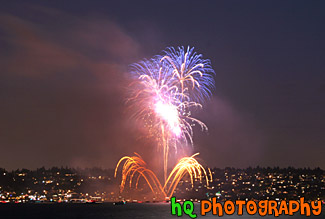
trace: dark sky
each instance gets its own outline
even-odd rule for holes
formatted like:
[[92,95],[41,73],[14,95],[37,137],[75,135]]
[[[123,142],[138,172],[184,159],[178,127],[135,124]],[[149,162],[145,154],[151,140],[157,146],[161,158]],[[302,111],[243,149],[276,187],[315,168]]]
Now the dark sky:
[[216,88],[211,99],[196,116],[207,124],[209,132],[203,133],[195,129],[193,152],[200,152],[201,161],[205,164],[222,168],[226,166],[236,167],[263,166],[325,167],[325,1],[317,1],[135,1],[124,1],[5,1],[1,3],[0,16],[0,166],[9,169],[47,167],[64,165],[86,167],[99,166],[107,168],[114,167],[120,156],[129,155],[136,151],[148,159],[157,153],[156,149],[148,144],[125,111],[125,91],[130,79],[127,70],[129,64],[154,55],[169,46],[194,46],[198,52],[209,58],[216,73]]

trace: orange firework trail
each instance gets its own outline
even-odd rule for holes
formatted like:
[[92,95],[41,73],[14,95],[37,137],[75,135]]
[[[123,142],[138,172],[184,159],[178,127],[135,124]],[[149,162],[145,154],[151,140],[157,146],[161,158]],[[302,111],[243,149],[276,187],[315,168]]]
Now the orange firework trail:
[[117,171],[121,163],[124,161],[124,164],[122,168],[122,178],[120,186],[121,193],[125,188],[125,184],[128,182],[131,189],[133,183],[137,189],[140,178],[143,178],[151,190],[155,195],[159,195],[170,198],[174,192],[180,180],[187,174],[190,176],[192,187],[194,186],[194,181],[199,179],[201,183],[204,178],[208,186],[210,180],[211,182],[212,177],[210,169],[208,169],[208,174],[202,165],[198,163],[198,162],[194,157],[200,153],[195,154],[190,157],[183,157],[177,164],[171,172],[168,177],[163,187],[161,185],[158,179],[154,173],[150,169],[146,168],[146,164],[141,157],[141,156],[135,153],[137,155],[132,157],[126,156],[120,159],[116,167],[115,172],[115,176],[116,178]]
[[207,173],[194,157],[196,154],[191,157],[186,157],[182,158],[172,171],[169,176],[167,171],[169,154],[171,153],[170,146],[177,152],[177,147],[183,145],[193,145],[193,131],[192,127],[198,124],[202,130],[207,130],[207,126],[202,122],[191,115],[191,108],[202,108],[201,104],[205,99],[211,95],[211,90],[214,86],[213,76],[214,72],[210,65],[210,60],[202,59],[202,55],[194,53],[194,48],[187,48],[179,47],[177,51],[173,48],[168,48],[163,55],[156,56],[150,60],[146,60],[133,64],[131,73],[136,76],[135,81],[131,87],[131,94],[128,102],[134,113],[136,119],[144,121],[150,135],[157,139],[159,148],[162,148],[163,153],[164,173],[164,186],[162,187],[154,173],[145,167],[145,163],[139,155],[131,157],[124,157],[118,162],[117,168],[123,160],[125,161],[122,171],[122,176],[121,189],[123,190],[127,179],[132,186],[133,177],[139,173],[138,179],[142,177],[145,179],[151,190],[155,191],[154,187],[168,196],[172,194],[181,178],[187,173],[190,175],[193,185],[193,178],[200,178],[205,177],[208,184]]
[[127,179],[129,182],[129,186],[132,187],[132,184],[135,176],[136,179],[135,186],[137,189],[139,181],[141,177],[145,180],[148,185],[153,193],[155,194],[159,191],[163,193],[165,195],[164,191],[159,181],[154,173],[146,167],[146,164],[141,157],[141,156],[136,153],[135,154],[136,156],[129,157],[129,156],[122,157],[119,161],[115,169],[115,176],[116,178],[117,171],[120,164],[124,161],[125,161],[122,169],[122,178],[120,186],[120,191],[122,192],[124,190]]
[[192,188],[194,185],[194,180],[199,179],[201,183],[203,178],[204,178],[208,186],[210,180],[211,182],[212,178],[212,177],[210,169],[208,167],[208,174],[205,169],[194,157],[198,155],[200,153],[196,153],[190,157],[183,157],[176,165],[169,175],[166,181],[165,180],[164,190],[166,193],[166,197],[171,197],[175,190],[180,180],[187,174],[189,174],[191,180]]

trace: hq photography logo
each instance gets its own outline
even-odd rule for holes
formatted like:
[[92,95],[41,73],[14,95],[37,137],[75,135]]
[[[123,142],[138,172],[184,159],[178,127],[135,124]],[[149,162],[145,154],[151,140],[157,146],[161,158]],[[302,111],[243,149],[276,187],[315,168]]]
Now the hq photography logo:
[[[304,198],[302,198],[298,201],[294,200],[284,201],[279,202],[274,200],[248,201],[240,200],[232,201],[218,202],[216,196],[210,200],[201,200],[200,205],[200,215],[204,217],[207,213],[211,213],[216,216],[231,215],[236,214],[241,216],[245,210],[248,215],[257,215],[261,216],[272,215],[276,217],[283,215],[291,215],[298,214],[307,216],[311,216],[312,214],[316,216],[321,214],[322,210],[322,201],[317,201],[305,202]],[[191,218],[196,218],[197,214],[194,211],[194,203],[191,201],[185,201],[182,203],[176,200],[176,197],[172,197],[170,201],[171,203],[171,214],[179,217],[183,216],[183,214],[188,216]]]

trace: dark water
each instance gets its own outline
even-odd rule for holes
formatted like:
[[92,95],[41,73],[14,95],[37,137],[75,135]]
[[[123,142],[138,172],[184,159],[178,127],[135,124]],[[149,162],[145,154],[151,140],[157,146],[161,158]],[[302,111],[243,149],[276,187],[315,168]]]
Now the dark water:
[[[105,203],[103,204],[0,204],[0,218],[116,218],[120,219],[129,218],[177,218],[179,217],[171,215],[171,207],[169,203],[138,204],[130,204],[115,206],[110,203]],[[325,218],[325,210],[323,205],[322,214],[319,216],[312,216],[308,217],[297,214],[290,216],[280,216],[279,219],[304,219],[302,218],[316,219]],[[220,218],[235,219],[246,219],[263,218],[268,219],[276,217],[271,216],[261,217],[257,215],[247,215],[244,210],[244,215],[240,216],[236,215],[226,216]],[[196,204],[195,207],[195,213],[197,213],[199,218],[219,218],[213,215],[199,216],[200,205]],[[181,218],[190,218],[186,214]]]

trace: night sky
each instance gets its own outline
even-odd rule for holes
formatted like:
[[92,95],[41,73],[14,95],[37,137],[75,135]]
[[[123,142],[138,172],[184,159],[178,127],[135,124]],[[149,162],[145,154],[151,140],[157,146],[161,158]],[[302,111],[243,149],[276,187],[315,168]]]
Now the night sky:
[[208,134],[195,129],[194,146],[188,153],[200,152],[200,160],[211,167],[234,167],[263,166],[325,167],[325,1],[319,1],[132,1],[125,1],[2,1],[0,9],[0,166],[8,169],[68,166],[113,168],[120,157],[131,154],[135,151],[148,158],[158,154],[154,146],[150,145],[127,115],[125,102],[126,88],[131,80],[127,71],[129,64],[157,54],[168,46],[192,46],[206,58],[210,59],[215,72],[216,87],[211,98],[200,112],[194,114],[209,126]]

